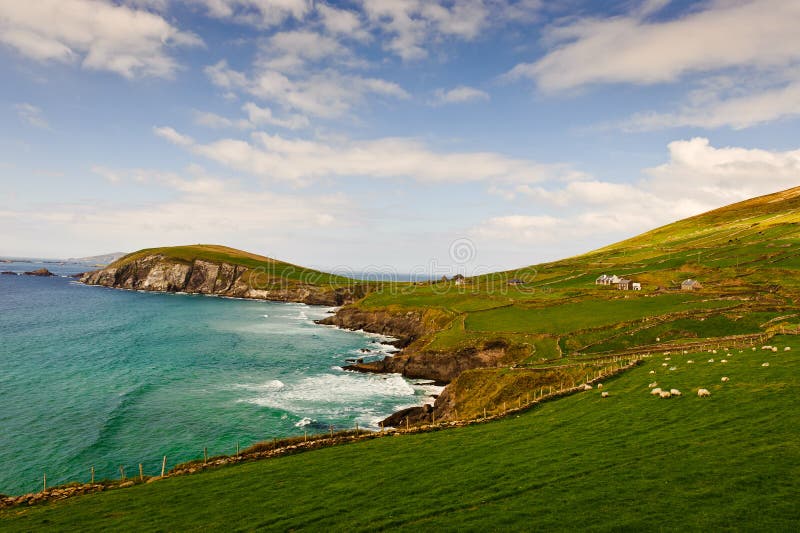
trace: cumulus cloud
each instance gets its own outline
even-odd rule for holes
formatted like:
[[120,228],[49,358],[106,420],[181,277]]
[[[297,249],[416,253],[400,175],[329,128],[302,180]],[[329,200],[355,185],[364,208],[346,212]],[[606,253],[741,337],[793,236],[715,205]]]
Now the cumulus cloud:
[[543,91],[557,91],[594,83],[608,83],[623,82],[641,84],[672,82],[689,73],[715,71],[728,68],[775,68],[797,63],[800,58],[800,4],[783,0],[748,0],[730,1],[718,0],[704,4],[703,8],[670,20],[650,20],[649,15],[663,6],[665,2],[649,2],[629,15],[602,19],[590,18],[571,20],[548,31],[546,41],[553,49],[537,62],[517,64],[508,74],[508,78],[532,78]]
[[594,179],[579,179],[570,181],[560,187],[524,184],[502,191],[509,197],[522,198],[528,206],[532,203],[538,212],[532,214],[524,212],[488,219],[471,230],[477,238],[487,238],[532,244],[554,243],[568,239],[588,239],[595,236],[594,246],[637,234],[664,224],[736,202],[800,185],[800,150],[774,151],[736,147],[715,148],[706,137],[671,142],[668,146],[669,160],[664,164],[643,170],[643,177],[634,184],[606,182]]
[[0,43],[13,48],[26,57],[37,61],[76,62],[86,69],[111,71],[127,78],[147,76],[170,77],[180,65],[169,53],[173,47],[202,45],[202,41],[192,33],[179,30],[156,13],[100,0],[38,0],[34,2],[20,2],[13,0],[0,0]]
[[310,126],[310,121],[303,115],[291,114],[284,117],[276,116],[270,108],[259,106],[252,102],[247,102],[241,108],[246,117],[235,119],[228,118],[212,112],[194,111],[194,122],[198,125],[215,129],[231,128],[244,130],[257,128],[264,125],[275,126],[291,130],[297,130],[306,128]]
[[42,110],[38,107],[28,103],[21,103],[14,106],[15,109],[20,120],[24,123],[30,126],[41,129],[50,129],[50,125],[44,116]]
[[439,88],[434,91],[434,98],[432,102],[435,105],[441,105],[450,104],[471,102],[483,100],[485,101],[491,99],[487,92],[471,87],[462,85],[449,90]]
[[406,138],[386,138],[364,141],[342,140],[330,143],[314,140],[291,139],[262,132],[253,132],[250,141],[228,138],[205,144],[196,143],[169,127],[157,127],[154,131],[158,135],[197,154],[233,169],[272,180],[279,180],[305,184],[318,179],[334,177],[403,178],[432,183],[484,182],[509,183],[532,183],[555,178],[577,177],[581,175],[567,166],[540,164],[530,160],[516,159],[492,152],[436,152],[417,140]]

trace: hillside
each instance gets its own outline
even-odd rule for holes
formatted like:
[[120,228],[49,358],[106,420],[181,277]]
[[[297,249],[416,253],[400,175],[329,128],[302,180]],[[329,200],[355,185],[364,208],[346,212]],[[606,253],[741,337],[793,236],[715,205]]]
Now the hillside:
[[325,305],[340,305],[363,295],[364,288],[350,279],[283,262],[270,258],[218,245],[192,245],[144,249],[124,256],[102,269],[88,273],[80,280],[86,284],[129,289],[216,295],[234,297],[300,302]]
[[[279,458],[205,470],[197,473],[32,507],[18,507],[0,511],[0,528],[6,531],[136,529],[140,531],[203,530],[374,530],[390,528],[405,530],[712,530],[793,531],[800,517],[796,496],[800,486],[800,425],[786,422],[799,418],[800,337],[773,338],[772,342],[780,351],[748,350],[726,354],[728,363],[709,363],[706,352],[673,355],[669,362],[676,370],[662,367],[665,357],[653,357],[640,366],[604,383],[605,399],[597,388],[538,406],[527,412],[490,423],[428,433],[391,436]],[[682,396],[663,399],[652,396],[648,386],[651,381],[682,391]],[[153,458],[145,463],[145,475],[158,475],[161,458]],[[712,396],[700,399],[695,391],[706,387]]]
[[[401,355],[355,367],[360,371],[401,372],[410,377],[435,379],[450,384],[435,406],[435,417],[442,419],[476,415],[522,398],[533,383],[557,386],[591,366],[593,371],[603,371],[603,358],[613,354],[634,354],[747,342],[800,323],[795,302],[800,294],[800,187],[738,203],[650,231],[627,241],[564,260],[467,279],[462,282],[392,285],[342,309],[329,323],[407,336],[411,342]],[[594,284],[602,274],[615,275],[643,284],[641,292]],[[692,278],[702,283],[702,290],[682,291],[680,282]],[[398,317],[418,317],[405,329],[398,327]]]

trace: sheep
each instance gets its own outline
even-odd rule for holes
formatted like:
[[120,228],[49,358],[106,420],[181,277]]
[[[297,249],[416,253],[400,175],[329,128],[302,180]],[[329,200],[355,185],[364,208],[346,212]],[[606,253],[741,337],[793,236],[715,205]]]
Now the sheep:
[[784,348],[784,351],[791,351],[791,347],[788,347],[788,346]]
[[650,372],[648,373],[652,375],[656,373],[655,370],[651,370],[652,371],[648,371]]
[[654,388],[650,391],[651,395],[657,396],[661,394],[662,390],[661,388]]
[[661,391],[660,396],[660,398],[670,398],[671,396],[671,395],[670,391],[668,391],[664,390],[666,391]]
[[725,376],[721,378],[721,381],[724,382],[729,382],[729,377]]
[[714,354],[717,354],[717,350],[715,349],[716,350],[712,350],[713,355]]
[[674,371],[678,369],[677,368],[676,366],[673,366],[669,368],[670,371]]
[[728,362],[727,359],[723,359],[719,362],[723,363],[727,363]]
[[772,349],[772,346],[770,345],[764,345],[763,347],[762,345],[762,350],[766,350],[768,351]]
[[601,383],[600,382],[597,386],[598,389],[602,389],[603,388],[603,384]]
[[723,349],[727,352],[728,352],[730,351],[728,347],[726,347]]
[[658,386],[658,384],[657,382],[653,382],[648,385],[649,388],[653,388]]
[[694,362],[694,360],[689,360],[688,359],[687,364],[693,364]]
[[761,366],[764,367],[768,367],[771,365],[767,362],[764,363],[763,362]]
[[756,351],[756,347],[752,347],[752,351]]
[[712,359],[714,358],[710,359],[709,358],[708,363],[714,363],[714,359]]
[[673,396],[681,396],[681,394],[682,394],[680,390],[674,388],[670,390],[670,394]]
[[609,393],[605,391],[601,393],[601,397],[603,398],[607,398],[609,395]]
[[689,352],[686,350],[684,350],[683,353],[684,355],[688,355]]
[[583,385],[583,390],[587,391],[592,389],[593,388],[592,385],[591,385],[587,383]]
[[697,391],[698,397],[710,397],[711,394],[710,393],[707,389],[703,388],[702,388]]
[[772,350],[772,352],[778,352],[778,348],[777,347],[773,347]]
[[663,362],[661,366],[663,367],[667,367],[668,365],[669,364],[665,362],[664,364]]
[[671,357],[666,357],[665,356],[664,361],[670,361],[671,359]]

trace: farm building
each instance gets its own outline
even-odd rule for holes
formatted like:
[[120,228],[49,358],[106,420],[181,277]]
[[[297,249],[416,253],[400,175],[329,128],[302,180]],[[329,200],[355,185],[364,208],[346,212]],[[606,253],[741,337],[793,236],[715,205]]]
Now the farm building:
[[596,285],[615,285],[619,283],[620,279],[617,275],[608,275],[604,274],[595,280]]
[[699,290],[703,288],[702,284],[698,280],[688,279],[681,283],[681,290]]
[[460,286],[465,284],[466,280],[464,276],[460,274],[456,274],[452,279],[455,283],[455,285]]
[[524,283],[523,280],[519,279],[512,279],[507,283],[510,285],[521,285]]
[[641,283],[637,282],[633,282],[632,285],[632,290],[636,291],[640,291],[642,290],[642,286]]

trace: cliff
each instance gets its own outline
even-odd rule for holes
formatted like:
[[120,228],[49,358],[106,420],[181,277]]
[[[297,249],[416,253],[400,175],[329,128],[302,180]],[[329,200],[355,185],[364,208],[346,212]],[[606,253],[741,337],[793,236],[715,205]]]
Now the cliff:
[[86,284],[117,288],[150,291],[216,295],[241,298],[296,302],[318,305],[339,306],[364,296],[364,287],[354,282],[346,285],[327,283],[317,284],[299,279],[291,279],[277,275],[257,266],[241,264],[229,261],[217,261],[201,258],[189,259],[172,257],[162,253],[138,254],[132,258],[124,258],[103,269],[84,274],[80,281]]

